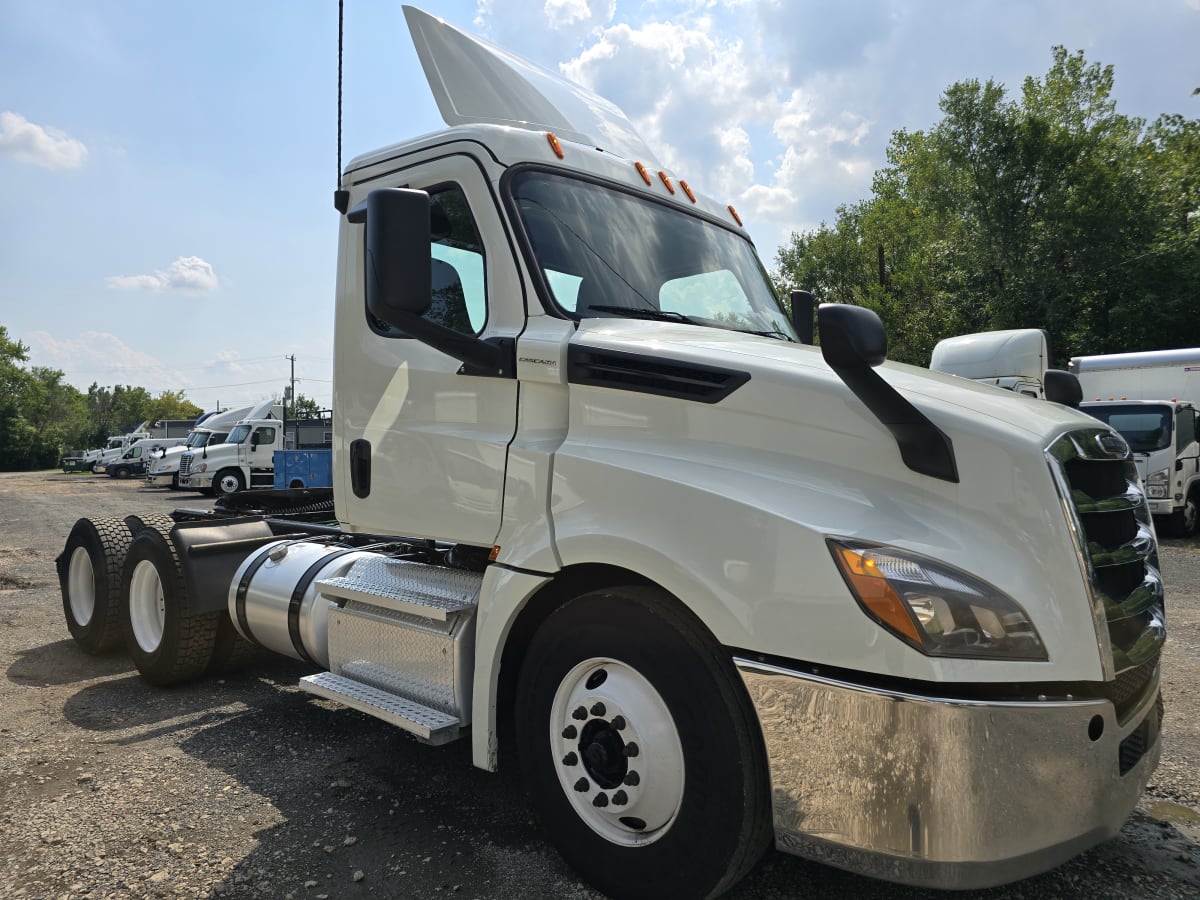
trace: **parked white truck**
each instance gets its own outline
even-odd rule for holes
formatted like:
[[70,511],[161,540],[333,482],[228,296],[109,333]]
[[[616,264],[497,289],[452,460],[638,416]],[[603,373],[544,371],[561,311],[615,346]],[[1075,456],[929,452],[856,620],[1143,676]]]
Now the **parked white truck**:
[[770,847],[889,880],[952,889],[1001,884],[1047,869],[1118,832],[1159,760],[1159,657],[1166,630],[1154,532],[1125,441],[1078,411],[886,361],[881,322],[862,308],[826,305],[819,310],[820,348],[798,342],[737,215],[660,166],[612,104],[409,7],[407,21],[448,129],[353,159],[342,176],[336,300],[333,509],[319,513],[225,518],[178,510],[174,522],[80,519],[58,563],[70,631],[86,649],[124,640],[143,678],[166,685],[222,670],[243,640],[311,663],[301,688],[380,718],[432,744],[469,739],[475,765],[494,770],[510,740],[547,838],[591,882],[613,897],[706,897],[724,892]]
[[1050,352],[1048,335],[1044,329],[1025,328],[966,334],[943,339],[936,344],[931,356],[930,369],[966,378],[1029,397],[1078,406],[1082,397],[1077,379],[1069,372],[1050,368]]
[[121,456],[95,466],[92,470],[98,474],[107,474],[111,477],[122,479],[145,474],[149,464],[168,450],[183,444],[186,438],[166,438],[154,437],[140,439],[134,442]]
[[203,420],[204,416],[197,420],[172,420],[144,421],[127,434],[110,436],[105,447],[84,451],[80,457],[68,457],[63,460],[64,471],[105,471],[108,463],[122,457],[137,441],[149,438],[184,438],[193,426]]
[[1150,509],[1163,531],[1178,536],[1194,536],[1200,529],[1200,421],[1196,412],[1200,406],[1200,348],[1194,348],[1074,357],[1068,367],[1078,377],[1085,401],[1080,408],[1118,430],[1129,443],[1149,500]]
[[248,406],[216,413],[202,420],[187,437],[183,445],[169,449],[163,455],[152,461],[147,468],[147,485],[151,487],[166,487],[175,489],[179,488],[179,470],[182,457],[185,452],[197,452],[211,444],[215,445],[223,443],[234,425],[249,414],[253,408]]
[[311,449],[329,447],[332,442],[332,419],[298,420],[284,420],[282,406],[268,401],[251,411],[232,428],[223,443],[210,443],[201,449],[185,452],[180,459],[178,484],[181,489],[197,490],[224,496],[249,488],[274,488],[274,451],[288,449]]

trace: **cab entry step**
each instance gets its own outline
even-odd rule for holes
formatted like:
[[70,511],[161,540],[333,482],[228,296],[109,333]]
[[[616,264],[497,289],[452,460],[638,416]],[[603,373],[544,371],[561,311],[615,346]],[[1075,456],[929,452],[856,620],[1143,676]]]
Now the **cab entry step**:
[[301,678],[299,684],[300,689],[383,720],[404,730],[431,744],[443,744],[458,737],[460,721],[456,717],[353,679],[327,672],[323,672]]

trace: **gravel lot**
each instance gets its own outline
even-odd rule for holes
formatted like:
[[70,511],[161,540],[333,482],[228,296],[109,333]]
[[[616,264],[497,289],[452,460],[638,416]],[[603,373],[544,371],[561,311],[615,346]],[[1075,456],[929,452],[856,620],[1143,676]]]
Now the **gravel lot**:
[[[179,506],[208,507],[208,499],[93,476],[45,472],[0,475],[0,730],[0,898],[360,898],[364,897],[597,898],[543,841],[513,770],[491,775],[471,767],[468,742],[428,748],[378,721],[300,693],[294,685],[307,668],[269,656],[244,673],[167,690],[144,684],[123,654],[92,658],[75,648],[64,622],[54,562],[76,517],[164,512]],[[956,895],[965,898],[1135,897],[1196,898],[1200,889],[1200,546],[1168,540],[1162,551],[1171,632],[1163,666],[1166,715],[1162,763],[1142,802],[1118,838],[1045,875],[999,889]],[[945,898],[948,894],[907,890],[774,853],[731,896],[737,898]]]

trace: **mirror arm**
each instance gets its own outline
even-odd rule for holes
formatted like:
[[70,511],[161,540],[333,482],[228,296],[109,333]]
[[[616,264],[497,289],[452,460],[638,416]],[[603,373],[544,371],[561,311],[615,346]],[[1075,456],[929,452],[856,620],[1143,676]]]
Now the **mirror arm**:
[[514,339],[495,337],[484,340],[451,329],[416,315],[405,313],[394,313],[392,323],[404,333],[464,363],[458,374],[491,377],[514,378],[516,374],[516,344]]

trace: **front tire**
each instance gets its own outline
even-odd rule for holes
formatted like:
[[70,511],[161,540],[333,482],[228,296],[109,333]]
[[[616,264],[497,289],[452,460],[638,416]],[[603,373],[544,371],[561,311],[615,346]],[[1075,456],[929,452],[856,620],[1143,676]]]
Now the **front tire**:
[[1200,507],[1198,507],[1196,495],[1190,494],[1182,507],[1171,514],[1169,521],[1169,529],[1172,536],[1186,538],[1196,535],[1200,527]]
[[167,527],[151,524],[140,529],[131,541],[122,572],[121,585],[125,600],[123,626],[127,648],[140,674],[154,685],[171,685],[193,679],[204,673],[212,661],[221,612],[200,613],[195,611],[181,563]]
[[241,491],[245,488],[245,482],[242,472],[237,469],[230,468],[219,471],[213,480],[212,486],[216,496],[221,497]]
[[772,836],[765,757],[752,708],[730,660],[704,628],[668,594],[650,587],[628,587],[582,595],[553,612],[535,635],[521,671],[516,704],[516,740],[526,784],[547,835],[567,861],[600,890],[614,897],[708,897],[726,891],[753,867],[767,847]]
[[129,478],[130,473],[130,468],[123,466],[119,466],[112,470],[112,476],[117,479],[121,480]]

